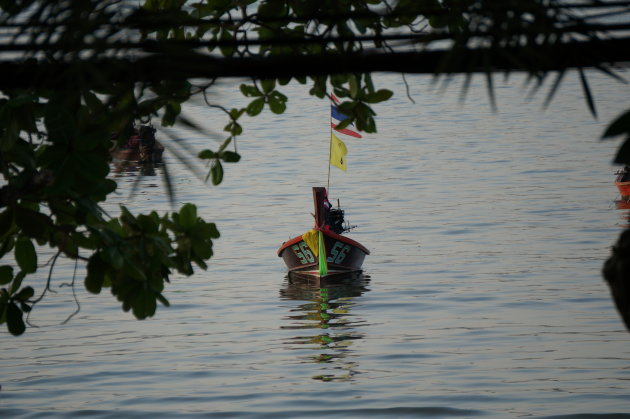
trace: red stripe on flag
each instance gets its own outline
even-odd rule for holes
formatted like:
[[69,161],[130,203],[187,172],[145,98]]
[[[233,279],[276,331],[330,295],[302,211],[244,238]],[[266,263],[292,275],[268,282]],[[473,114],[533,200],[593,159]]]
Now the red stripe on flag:
[[362,137],[359,133],[346,128],[342,129],[337,129],[335,124],[333,123],[331,123],[331,127],[335,129],[337,131],[344,134],[357,138],[362,138]]

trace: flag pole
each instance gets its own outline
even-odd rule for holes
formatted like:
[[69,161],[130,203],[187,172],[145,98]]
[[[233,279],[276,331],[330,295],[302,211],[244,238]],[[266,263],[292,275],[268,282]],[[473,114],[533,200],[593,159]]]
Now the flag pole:
[[[332,119],[332,112],[333,111],[329,112],[330,116],[330,125],[329,146],[329,151],[328,168],[327,189],[327,194],[329,197],[330,180],[331,166],[330,161],[331,163],[332,151],[332,133],[333,135],[332,128],[333,124]],[[330,98],[328,99],[332,101],[332,98],[328,97]]]

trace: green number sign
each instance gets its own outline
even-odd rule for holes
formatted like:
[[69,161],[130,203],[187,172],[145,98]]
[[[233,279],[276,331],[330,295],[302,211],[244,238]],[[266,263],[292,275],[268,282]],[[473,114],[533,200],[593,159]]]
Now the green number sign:
[[302,241],[298,244],[293,245],[291,248],[300,261],[301,264],[311,263],[315,262],[315,258],[311,251],[306,243]]

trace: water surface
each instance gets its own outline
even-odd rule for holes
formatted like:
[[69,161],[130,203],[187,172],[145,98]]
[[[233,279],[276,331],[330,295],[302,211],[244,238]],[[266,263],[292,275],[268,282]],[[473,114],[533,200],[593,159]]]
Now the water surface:
[[[190,278],[175,278],[165,292],[173,307],[159,309],[153,320],[136,321],[106,292],[92,296],[77,288],[81,309],[67,324],[61,324],[74,310],[71,288],[59,286],[72,280],[74,265],[60,266],[53,285],[55,290],[30,316],[34,326],[18,339],[1,332],[0,416],[7,417],[322,417],[578,417],[582,414],[630,415],[630,334],[623,328],[601,276],[600,269],[630,212],[617,206],[611,161],[619,142],[600,142],[605,125],[627,108],[630,88],[602,75],[590,74],[600,119],[590,116],[576,75],[567,79],[548,109],[542,110],[543,92],[528,102],[519,76],[496,88],[499,113],[492,112],[482,78],[475,79],[464,104],[459,104],[458,80],[441,94],[430,77],[408,77],[415,105],[407,97],[400,76],[379,75],[379,85],[396,91],[393,100],[376,106],[379,133],[365,135],[363,139],[342,138],[349,148],[347,174],[332,168],[331,197],[340,199],[348,220],[359,226],[349,235],[371,249],[362,280],[336,286],[314,286],[287,281],[284,265],[275,252],[282,242],[312,227],[311,187],[327,184],[328,103],[310,97],[302,86],[287,86],[290,107],[286,114],[248,118],[237,145],[243,161],[226,167],[226,179],[219,187],[206,186],[169,152],[165,154],[177,191],[177,203],[195,202],[206,219],[216,221],[221,232],[209,269]],[[121,191],[107,207],[114,212],[120,202],[135,210],[170,210],[158,166],[141,179],[132,166],[112,173]],[[198,103],[186,111],[209,131],[218,133],[225,124],[223,115]],[[216,137],[175,131],[196,149],[218,147]],[[224,85],[213,99],[229,107],[242,104],[233,86]],[[132,200],[128,194],[138,180],[139,192]],[[42,286],[47,271],[42,267],[38,285]],[[76,281],[83,281],[80,266]],[[168,142],[164,129],[159,138]]]

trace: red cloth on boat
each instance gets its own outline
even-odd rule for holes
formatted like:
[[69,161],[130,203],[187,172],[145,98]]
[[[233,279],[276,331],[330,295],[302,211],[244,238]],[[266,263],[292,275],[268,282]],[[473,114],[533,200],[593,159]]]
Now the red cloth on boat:
[[124,146],[124,148],[129,149],[136,149],[139,147],[139,143],[140,141],[138,136],[137,135],[132,135]]

